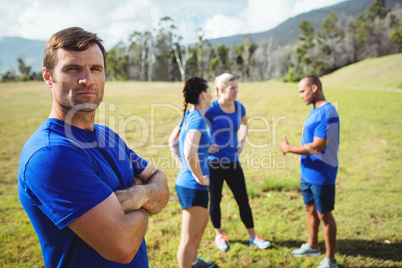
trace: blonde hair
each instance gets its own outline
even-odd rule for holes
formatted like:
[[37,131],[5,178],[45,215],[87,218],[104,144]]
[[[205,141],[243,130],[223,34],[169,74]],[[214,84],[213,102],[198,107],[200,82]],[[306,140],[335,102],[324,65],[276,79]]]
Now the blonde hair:
[[227,73],[223,73],[215,78],[215,83],[216,97],[219,98],[219,89],[221,88],[225,88],[227,87],[229,82],[232,81],[236,80],[236,78],[233,74]]

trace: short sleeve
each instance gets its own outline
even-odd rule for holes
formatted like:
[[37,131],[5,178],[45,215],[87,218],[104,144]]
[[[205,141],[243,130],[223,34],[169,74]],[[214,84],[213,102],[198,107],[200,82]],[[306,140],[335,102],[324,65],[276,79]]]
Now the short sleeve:
[[195,116],[197,117],[191,117],[189,121],[187,123],[187,129],[190,130],[192,129],[200,131],[204,129],[206,129],[206,123],[204,119],[200,116]]
[[96,171],[90,157],[77,148],[65,146],[58,146],[54,148],[44,147],[34,154],[25,166],[24,173],[24,178],[21,182],[26,192],[43,212],[58,228],[62,229],[112,194],[112,189],[102,181],[100,177],[96,175]]
[[133,150],[129,149],[130,160],[132,164],[134,172],[134,176],[141,174],[147,166],[148,164],[148,162],[142,158],[137,155]]
[[328,120],[325,116],[325,114],[321,113],[321,117],[319,121],[318,121],[315,129],[314,130],[314,137],[318,137],[320,138],[327,139],[327,132]]
[[246,114],[246,110],[242,103],[240,102],[239,101],[240,107],[241,117],[245,116]]

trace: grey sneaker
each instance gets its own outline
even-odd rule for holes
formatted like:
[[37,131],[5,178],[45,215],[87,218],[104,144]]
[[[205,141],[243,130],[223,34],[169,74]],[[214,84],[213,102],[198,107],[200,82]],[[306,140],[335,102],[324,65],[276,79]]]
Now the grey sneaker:
[[332,263],[327,257],[323,257],[325,258],[321,261],[319,266],[316,267],[319,268],[338,268],[338,264],[336,259],[335,262],[336,263]]
[[313,249],[310,247],[308,242],[304,244],[298,249],[296,249],[291,252],[291,254],[297,257],[308,256],[317,256],[321,255],[320,247],[319,246],[315,249]]
[[192,267],[203,268],[210,268],[215,267],[215,266],[214,262],[210,261],[204,261],[204,260],[199,257],[201,256],[197,256],[197,262],[194,264],[192,264]]

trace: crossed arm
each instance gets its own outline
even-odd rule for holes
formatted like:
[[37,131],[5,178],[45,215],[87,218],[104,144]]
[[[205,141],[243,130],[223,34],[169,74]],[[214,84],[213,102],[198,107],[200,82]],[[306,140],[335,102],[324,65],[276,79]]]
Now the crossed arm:
[[132,187],[113,193],[101,203],[97,205],[74,221],[68,227],[105,258],[111,261],[122,263],[129,263],[134,257],[140,247],[147,230],[148,222],[148,213],[153,214],[160,212],[166,205],[169,199],[170,195],[165,174],[149,164],[143,172],[134,179],[135,183]]

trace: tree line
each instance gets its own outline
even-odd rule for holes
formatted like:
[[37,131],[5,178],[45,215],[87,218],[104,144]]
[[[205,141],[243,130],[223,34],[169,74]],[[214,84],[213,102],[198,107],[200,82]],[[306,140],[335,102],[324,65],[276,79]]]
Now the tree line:
[[[211,45],[205,37],[202,28],[195,30],[198,40],[193,44],[183,44],[181,35],[172,18],[168,17],[161,18],[157,28],[151,31],[140,32],[134,31],[129,37],[129,42],[120,42],[107,52],[106,59],[106,76],[108,80],[124,81],[128,80],[145,81],[182,81],[191,76],[199,76],[211,81],[215,76],[225,72],[230,72],[237,76],[240,81],[262,81],[280,77],[283,81],[295,82],[307,74],[324,75],[349,64],[371,57],[378,57],[402,52],[402,23],[397,13],[401,13],[401,9],[391,10],[386,8],[385,0],[374,0],[367,9],[356,17],[349,17],[339,16],[333,11],[321,24],[321,28],[318,32],[305,18],[299,24],[300,34],[295,44],[282,47],[277,46],[273,38],[263,39],[256,43],[251,41],[251,36],[247,34],[243,36],[243,40],[241,44],[232,47],[221,44],[215,47]],[[41,79],[41,74],[30,73],[30,68],[19,58],[20,77],[10,71],[2,76],[2,81]]]

